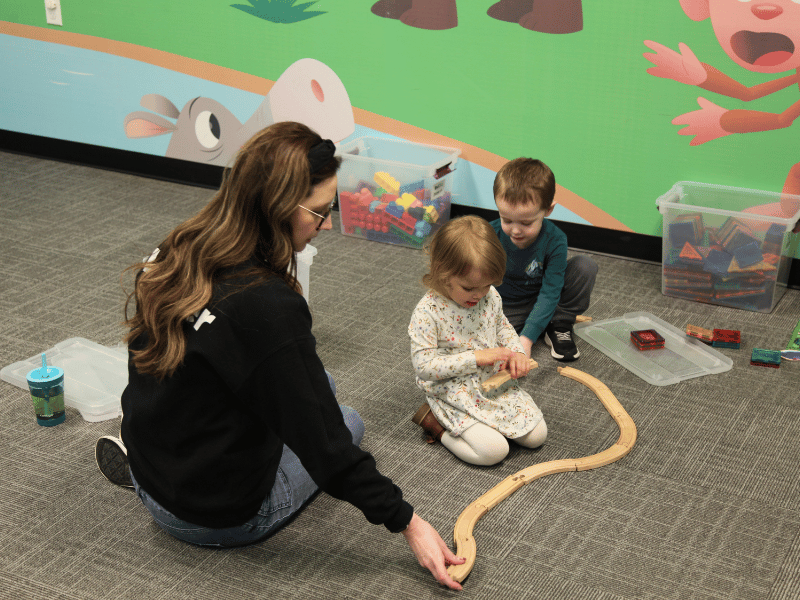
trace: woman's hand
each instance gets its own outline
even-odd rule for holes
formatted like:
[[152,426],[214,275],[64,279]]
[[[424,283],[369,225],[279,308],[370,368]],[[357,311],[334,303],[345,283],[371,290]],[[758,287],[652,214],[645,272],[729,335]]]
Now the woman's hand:
[[414,513],[408,527],[402,532],[421,566],[429,570],[440,584],[456,590],[461,590],[462,586],[450,577],[447,571],[447,565],[462,564],[467,560],[453,554],[438,533],[431,525]]

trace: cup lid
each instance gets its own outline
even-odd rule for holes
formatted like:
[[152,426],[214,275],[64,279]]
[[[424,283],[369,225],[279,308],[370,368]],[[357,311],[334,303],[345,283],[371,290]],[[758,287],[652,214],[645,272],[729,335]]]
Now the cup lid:
[[52,366],[48,366],[46,372],[44,367],[38,367],[29,371],[26,377],[29,382],[38,383],[49,383],[63,377],[64,371],[60,367]]

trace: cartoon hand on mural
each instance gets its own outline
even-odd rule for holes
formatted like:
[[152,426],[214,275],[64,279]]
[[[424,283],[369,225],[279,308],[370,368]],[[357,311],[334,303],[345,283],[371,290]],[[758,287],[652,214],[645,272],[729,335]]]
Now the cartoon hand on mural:
[[703,65],[689,47],[679,42],[679,53],[668,47],[653,41],[647,40],[643,43],[656,53],[645,53],[644,57],[656,66],[647,69],[648,73],[655,76],[674,80],[687,85],[699,85],[705,82],[707,78],[707,74]]
[[[694,21],[710,19],[714,36],[726,55],[738,66],[754,73],[767,74],[790,72],[787,76],[772,79],[753,86],[747,86],[710,65],[699,61],[687,45],[680,43],[678,53],[661,44],[648,40],[643,43],[655,53],[645,53],[644,57],[654,65],[646,71],[657,77],[671,79],[687,85],[695,85],[707,91],[744,101],[756,100],[790,87],[796,87],[800,81],[800,0],[773,0],[769,2],[720,0],[680,0],[680,5],[687,17]],[[671,123],[687,125],[678,134],[695,136],[690,143],[693,147],[731,134],[773,131],[790,127],[800,115],[800,100],[795,100],[781,113],[737,109],[727,110],[703,97],[698,97],[699,109],[676,117]],[[796,198],[800,193],[800,161],[790,167],[782,189],[784,195],[780,203],[755,207],[750,211],[776,215],[794,215],[800,206]],[[800,222],[793,230],[800,230]]]
[[684,128],[677,132],[681,135],[691,135],[695,136],[689,144],[693,146],[699,145],[718,138],[732,134],[721,126],[722,116],[729,111],[702,97],[698,97],[698,102],[700,109],[679,116],[672,120],[674,125],[686,124]]

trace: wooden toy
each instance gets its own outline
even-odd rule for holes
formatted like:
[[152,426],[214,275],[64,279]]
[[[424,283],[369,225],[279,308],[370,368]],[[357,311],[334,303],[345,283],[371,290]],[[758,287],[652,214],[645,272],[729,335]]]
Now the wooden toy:
[[634,445],[637,435],[636,425],[614,395],[602,382],[588,374],[570,367],[558,367],[558,372],[562,375],[583,384],[592,390],[618,425],[620,432],[617,442],[605,450],[585,458],[555,460],[531,466],[508,477],[470,504],[457,519],[454,529],[454,537],[457,555],[467,559],[463,565],[451,565],[447,571],[454,580],[461,582],[469,575],[475,563],[477,552],[476,542],[472,534],[475,525],[487,512],[521,487],[540,477],[560,472],[589,470],[615,462],[627,454]]
[[[511,375],[506,371],[502,371],[495,374],[482,383],[481,387],[484,392],[489,392],[499,387],[511,379]],[[530,358],[530,368],[534,369],[538,367],[538,363],[534,360]]]

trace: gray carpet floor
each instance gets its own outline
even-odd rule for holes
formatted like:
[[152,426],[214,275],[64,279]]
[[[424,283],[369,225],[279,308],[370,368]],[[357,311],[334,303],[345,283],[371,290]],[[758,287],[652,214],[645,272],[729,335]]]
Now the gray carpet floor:
[[[431,598],[666,599],[792,599],[800,596],[800,363],[784,363],[779,370],[749,365],[752,347],[783,349],[800,314],[800,291],[789,290],[771,314],[735,310],[661,296],[661,266],[597,255],[600,270],[589,314],[597,321],[646,310],[680,329],[687,324],[741,330],[742,349],[720,349],[734,361],[732,370],[659,387],[647,383],[580,339],[581,359],[571,365],[598,378],[609,387],[637,423],[639,437],[631,453],[614,464],[590,471],[556,474],[531,482],[491,511],[476,526],[477,562],[460,595],[442,588],[416,564],[402,537],[368,523],[355,508],[321,493],[288,527],[262,543],[237,550],[208,550],[184,544],[159,531],[133,493],[109,484],[97,471],[92,453],[97,436],[118,432],[119,419],[91,423],[69,408],[66,423],[50,429],[37,426],[26,390],[0,381],[0,597],[19,599],[207,599],[306,598],[411,599]],[[482,469],[459,462],[440,445],[427,445],[410,417],[423,400],[413,378],[406,327],[412,310],[425,291],[418,281],[425,269],[423,252],[342,236],[336,226],[316,239],[309,294],[319,352],[338,384],[340,402],[358,409],[368,427],[363,446],[375,455],[381,470],[399,484],[410,503],[451,542],[454,520],[469,503],[510,474],[536,463],[597,453],[616,441],[618,428],[589,389],[556,373],[558,364],[540,341],[533,349],[540,366],[523,383],[544,411],[550,438],[539,451],[515,448],[501,465]],[[210,198],[210,190],[0,152],[0,367],[30,357],[68,338],[82,337],[107,346],[119,345],[122,334],[122,269],[149,253],[173,226],[196,212]]]

